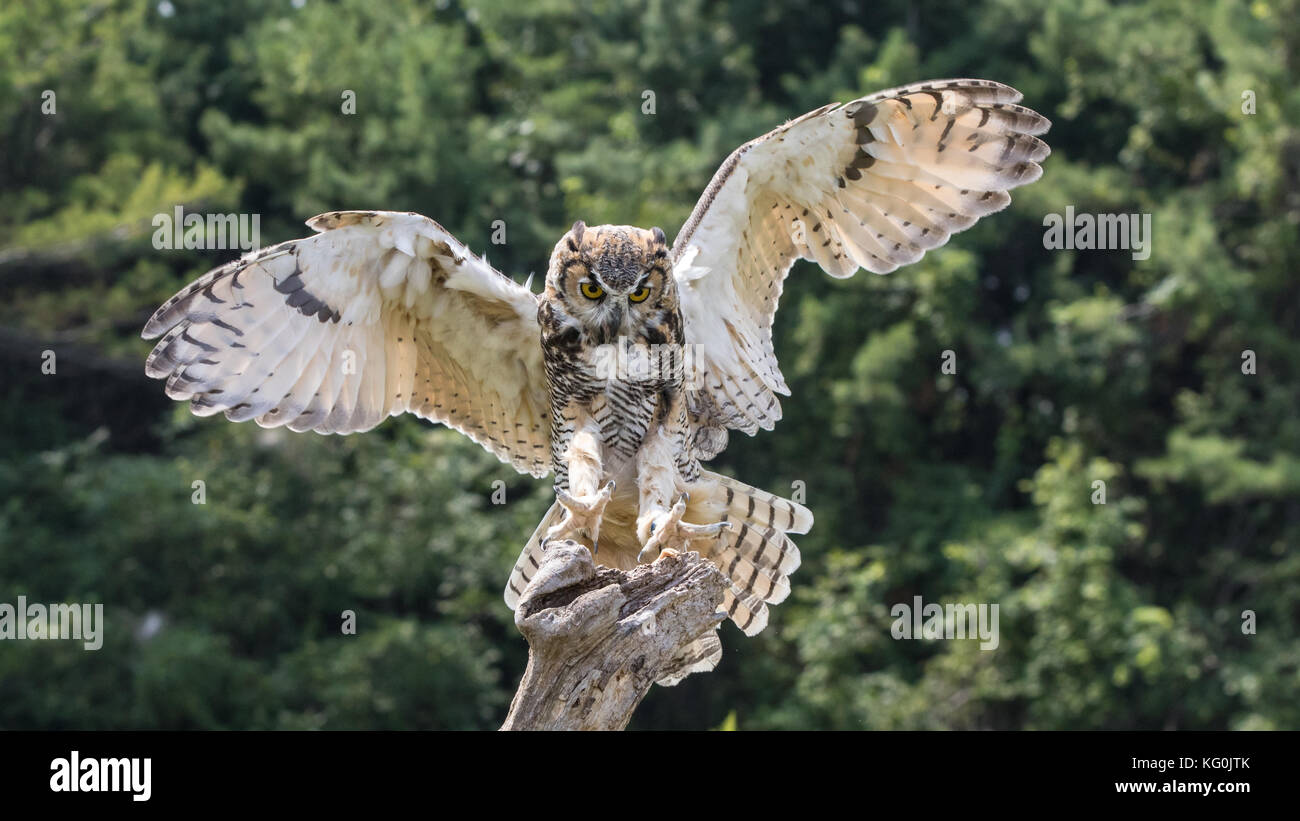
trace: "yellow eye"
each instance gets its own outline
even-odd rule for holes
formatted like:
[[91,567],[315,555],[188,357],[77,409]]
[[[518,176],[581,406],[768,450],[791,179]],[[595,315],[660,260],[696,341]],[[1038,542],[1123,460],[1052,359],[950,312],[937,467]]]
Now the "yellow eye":
[[580,290],[583,296],[592,300],[597,300],[603,297],[605,294],[604,290],[598,285],[590,282],[585,282],[580,285]]
[[636,291],[630,294],[627,298],[632,302],[637,303],[645,301],[650,294],[650,288],[646,286],[643,286]]

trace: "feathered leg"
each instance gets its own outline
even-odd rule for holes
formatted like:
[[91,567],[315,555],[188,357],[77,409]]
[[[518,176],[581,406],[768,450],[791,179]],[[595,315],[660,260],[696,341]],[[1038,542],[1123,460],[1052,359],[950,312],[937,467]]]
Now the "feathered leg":
[[556,487],[557,500],[565,512],[560,522],[548,530],[544,542],[585,537],[594,551],[598,549],[599,531],[605,508],[612,494],[614,482],[610,482],[597,491],[602,474],[602,457],[601,432],[598,424],[590,419],[572,434],[565,457],[569,491]]
[[647,436],[638,453],[638,481],[640,497],[637,533],[643,547],[638,557],[639,562],[655,560],[663,555],[689,550],[691,541],[717,538],[718,534],[730,527],[728,522],[720,522],[708,525],[694,525],[682,521],[682,516],[686,509],[687,495],[679,490],[677,460],[677,446],[673,437],[661,426],[656,426]]

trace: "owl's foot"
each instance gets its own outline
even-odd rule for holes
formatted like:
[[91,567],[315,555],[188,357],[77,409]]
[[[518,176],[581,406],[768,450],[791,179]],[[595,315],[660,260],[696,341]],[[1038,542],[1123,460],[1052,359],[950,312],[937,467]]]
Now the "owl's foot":
[[553,540],[562,540],[584,535],[590,540],[594,553],[598,546],[599,531],[605,508],[611,497],[615,484],[612,480],[600,491],[589,496],[575,497],[561,489],[556,489],[557,500],[566,512],[561,521],[549,529],[543,540],[543,545]]
[[706,525],[697,525],[684,522],[680,519],[685,512],[688,496],[684,492],[671,510],[657,513],[649,524],[649,536],[638,556],[638,561],[642,563],[689,550],[689,543],[696,540],[713,539],[731,527],[730,522],[722,522]]

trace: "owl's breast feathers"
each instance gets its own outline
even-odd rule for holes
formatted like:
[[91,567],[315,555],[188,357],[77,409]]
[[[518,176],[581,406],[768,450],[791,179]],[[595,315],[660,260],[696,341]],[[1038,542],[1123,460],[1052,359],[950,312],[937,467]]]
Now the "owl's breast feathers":
[[653,425],[667,423],[674,427],[689,424],[676,399],[682,394],[686,364],[682,319],[675,306],[662,308],[650,315],[634,334],[618,336],[606,343],[602,334],[581,326],[557,301],[543,299],[537,312],[551,407],[553,456],[557,485],[563,487],[568,472],[562,463],[567,451],[566,441],[584,417],[598,424],[610,474],[633,459]]

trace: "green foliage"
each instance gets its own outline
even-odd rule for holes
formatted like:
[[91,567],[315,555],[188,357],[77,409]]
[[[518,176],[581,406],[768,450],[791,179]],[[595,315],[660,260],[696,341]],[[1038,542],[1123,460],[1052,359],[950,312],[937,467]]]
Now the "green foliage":
[[[727,152],[775,124],[828,101],[931,77],[982,76],[1016,85],[1053,123],[1044,179],[1015,193],[1015,203],[899,273],[834,281],[798,263],[777,318],[777,348],[793,392],[776,432],[734,437],[719,466],[780,494],[802,481],[816,518],[790,598],[754,640],[726,626],[720,668],[651,694],[633,721],[640,728],[1252,728],[1300,728],[1300,415],[1300,285],[1298,10],[1293,0],[1215,0],[1192,7],[1174,0],[989,0],[979,3],[544,0],[530,5],[491,0],[228,3],[62,0],[0,9],[0,375],[0,600],[104,602],[104,648],[90,653],[74,642],[0,642],[0,726],[14,728],[493,728],[502,720],[526,654],[499,593],[516,554],[550,500],[547,484],[520,477],[459,436],[406,417],[359,437],[323,437],[194,418],[137,375],[149,346],[137,334],[154,305],[233,252],[154,251],[150,219],[175,208],[260,214],[264,244],[302,235],[302,219],[333,208],[383,208],[428,213],[513,276],[542,271],[553,240],[574,220],[660,225],[672,235]],[[927,601],[998,604],[1001,642],[894,640],[891,607],[919,595]],[[1044,250],[1043,214],[1151,213],[1153,253]],[[58,374],[40,373],[41,349],[59,350]],[[509,242],[491,245],[492,221],[505,220]],[[1243,611],[1254,612],[1258,633],[1243,634]],[[344,610],[356,614],[356,635],[342,632]],[[497,481],[505,482],[506,505],[489,501]],[[955,354],[956,373],[940,372],[945,350]]]

